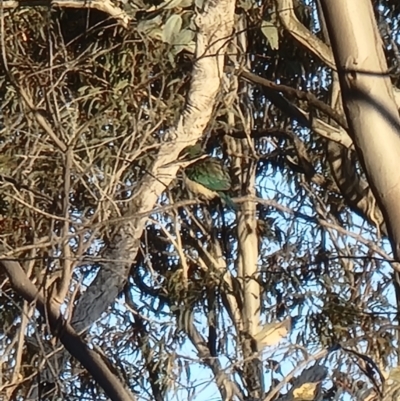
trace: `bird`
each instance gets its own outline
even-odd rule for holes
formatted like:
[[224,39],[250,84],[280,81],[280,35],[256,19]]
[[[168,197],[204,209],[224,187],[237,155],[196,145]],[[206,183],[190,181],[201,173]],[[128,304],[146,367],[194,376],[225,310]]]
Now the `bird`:
[[230,209],[235,209],[237,208],[233,201],[229,195],[232,185],[231,178],[223,161],[215,157],[205,155],[201,156],[201,148],[197,145],[190,148],[185,152],[189,158],[189,162],[192,158],[194,162],[189,164],[184,170],[183,175],[186,188],[196,196],[207,201],[213,200],[217,197],[221,199]]

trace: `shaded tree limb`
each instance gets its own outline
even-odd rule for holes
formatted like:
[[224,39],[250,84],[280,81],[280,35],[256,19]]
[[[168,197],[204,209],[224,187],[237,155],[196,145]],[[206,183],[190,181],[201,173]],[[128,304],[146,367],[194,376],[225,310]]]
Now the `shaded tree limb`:
[[[306,100],[311,105],[324,113],[338,124],[345,129],[348,129],[348,125],[344,116],[336,111],[331,107],[311,93],[296,89],[286,85],[282,85],[261,77],[249,71],[240,71],[239,76],[253,83],[255,83],[267,88],[273,93],[278,94],[281,92],[289,96],[294,97],[300,100]],[[286,112],[298,121],[302,126],[310,127],[310,120],[309,122],[301,111],[294,105],[290,104],[290,108],[284,107],[282,111]],[[280,108],[281,101],[276,107]],[[285,104],[288,103],[285,99]]]
[[334,57],[330,46],[323,42],[299,21],[295,13],[293,0],[275,0],[275,2],[279,19],[283,26],[295,40],[307,48],[310,52],[316,56],[332,69],[336,68]]
[[228,377],[217,358],[212,357],[208,348],[206,340],[196,328],[193,322],[193,312],[187,309],[182,311],[177,311],[177,319],[183,329],[187,334],[192,343],[196,349],[200,358],[212,371],[215,377],[221,395],[223,400],[230,400],[236,398],[243,401],[245,398],[239,386]]
[[0,261],[0,268],[6,273],[15,292],[22,297],[29,303],[36,303],[36,307],[42,316],[48,320],[50,328],[54,336],[57,336],[66,349],[84,366],[109,397],[114,401],[133,401],[135,398],[114,375],[100,356],[94,351],[89,349],[69,323],[65,322],[55,303],[51,300],[46,299],[43,295],[39,293],[35,285],[27,277],[22,267],[18,262],[2,258]]
[[[387,236],[387,230],[382,213],[376,201],[368,182],[358,175],[356,169],[354,160],[349,160],[349,154],[353,152],[338,142],[329,140],[327,152],[332,174],[338,187],[348,206],[359,214],[380,231],[383,235]],[[280,85],[247,71],[242,71],[239,75],[254,83],[259,84],[276,92],[274,95],[279,95],[278,91],[301,100],[305,100],[331,118],[344,129],[348,131],[348,127],[345,117],[325,103],[317,99],[313,94],[292,88],[285,85]],[[275,105],[296,120],[302,125],[309,128],[312,123],[312,119],[307,120],[306,116],[297,107],[292,104],[289,109],[287,105],[281,108],[284,103],[280,102]],[[263,136],[259,133],[254,133],[254,137]],[[274,103],[275,96],[270,100]]]
[[387,229],[385,223],[384,218],[373,194],[370,186],[367,181],[362,178],[356,170],[356,166],[355,161],[356,155],[354,151],[347,149],[335,142],[329,141],[327,145],[327,153],[332,175],[343,197],[350,208],[368,221],[371,225],[376,227],[381,234],[387,237]]

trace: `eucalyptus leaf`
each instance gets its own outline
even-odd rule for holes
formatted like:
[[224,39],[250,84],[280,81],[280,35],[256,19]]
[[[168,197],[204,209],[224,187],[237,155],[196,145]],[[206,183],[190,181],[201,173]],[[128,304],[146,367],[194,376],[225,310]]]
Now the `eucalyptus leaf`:
[[195,47],[194,39],[195,35],[193,31],[189,29],[184,29],[177,35],[174,41],[174,45],[173,54],[178,55],[181,51],[186,50],[190,52],[194,52],[194,45]]
[[182,26],[182,18],[179,14],[174,14],[170,16],[165,25],[162,34],[162,41],[169,44],[174,44],[176,38],[181,30]]
[[204,0],[195,0],[195,6],[200,9],[203,9],[204,5]]
[[156,17],[148,20],[143,20],[138,23],[138,28],[137,26],[138,31],[144,33],[148,33],[154,30],[155,29],[159,29],[162,24],[162,19],[161,15],[157,15]]
[[263,21],[262,25],[261,26],[261,30],[264,35],[268,41],[268,42],[270,46],[273,50],[278,50],[279,48],[279,36],[277,27],[271,22],[267,21]]

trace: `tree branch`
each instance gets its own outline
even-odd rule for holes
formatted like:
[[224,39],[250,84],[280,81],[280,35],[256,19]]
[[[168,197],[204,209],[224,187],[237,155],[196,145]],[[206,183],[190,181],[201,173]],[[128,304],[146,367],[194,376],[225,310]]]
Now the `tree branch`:
[[[243,78],[249,81],[263,86],[275,92],[281,92],[288,95],[296,98],[300,100],[305,100],[312,106],[313,106],[324,113],[331,118],[338,124],[345,129],[349,129],[345,118],[342,114],[337,112],[331,107],[324,102],[319,100],[316,96],[309,92],[305,92],[285,85],[277,84],[274,82],[267,79],[261,77],[249,71],[241,71],[239,75]],[[294,117],[301,123],[305,117],[303,114],[301,118]]]
[[122,384],[109,369],[106,364],[97,353],[89,349],[76,332],[71,325],[64,321],[55,303],[47,300],[38,291],[34,284],[29,280],[21,266],[18,262],[2,258],[0,260],[0,268],[6,273],[15,292],[22,297],[29,303],[36,303],[36,307],[43,317],[48,320],[53,335],[57,336],[65,347],[88,371],[109,397],[114,401],[132,401],[136,399]]
[[124,28],[128,28],[132,18],[126,14],[126,12],[119,7],[115,5],[109,0],[92,0],[88,1],[74,0],[12,0],[8,1],[3,1],[1,6],[5,9],[12,9],[20,7],[32,7],[43,6],[63,8],[92,9],[96,9],[109,15],[120,23]]
[[185,310],[183,311],[178,311],[177,316],[177,320],[182,325],[182,329],[186,332],[189,338],[196,349],[201,359],[212,371],[214,375],[223,400],[230,400],[236,398],[243,401],[245,397],[237,384],[229,379],[229,378],[222,368],[218,359],[211,356],[207,346],[207,342],[197,329],[193,323],[193,312],[189,310]]
[[196,143],[201,137],[211,117],[223,74],[224,55],[226,50],[226,45],[233,30],[235,1],[231,0],[207,1],[204,11],[196,17],[196,23],[198,27],[196,54],[196,60],[194,64],[191,84],[187,99],[187,104],[175,128],[171,129],[165,139],[160,145],[159,151],[147,174],[139,184],[129,205],[128,215],[135,216],[132,220],[127,220],[125,215],[120,227],[115,228],[115,234],[111,243],[104,253],[104,258],[110,262],[100,262],[100,269],[95,279],[79,300],[74,312],[71,322],[76,331],[90,327],[115,299],[124,286],[140,245],[140,239],[149,213],[156,203],[159,197],[176,176],[179,167],[179,163],[174,163],[183,149],[188,146]]
[[319,39],[302,24],[297,18],[294,11],[293,0],[276,0],[277,13],[282,24],[287,31],[300,43],[314,54],[328,66],[335,70],[336,68],[335,62],[331,48]]

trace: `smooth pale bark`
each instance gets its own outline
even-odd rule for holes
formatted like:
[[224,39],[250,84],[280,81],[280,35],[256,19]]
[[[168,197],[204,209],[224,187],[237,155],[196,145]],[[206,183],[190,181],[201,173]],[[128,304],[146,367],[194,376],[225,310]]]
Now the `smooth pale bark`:
[[[265,392],[263,379],[264,371],[260,358],[254,354],[255,350],[251,340],[260,331],[261,294],[262,288],[257,280],[259,275],[258,256],[258,240],[256,203],[250,199],[240,204],[240,208],[237,213],[237,224],[238,252],[235,264],[236,275],[239,289],[240,309],[240,319],[234,322],[237,332],[237,344],[241,347],[243,359],[243,373],[242,377],[245,382],[249,398],[254,399],[260,399]],[[234,184],[239,195],[245,195],[255,196],[256,180],[255,167],[251,157],[254,151],[251,142],[246,138],[240,140],[227,137],[225,140],[231,163],[230,167],[234,177]],[[226,91],[225,102],[228,111],[228,123],[230,127],[242,125],[248,136],[251,131],[253,123],[251,106],[240,111],[237,99],[243,104],[251,105],[252,101],[248,83],[239,81],[239,77],[226,75],[225,80]],[[231,44],[231,48],[228,52],[231,61],[236,65],[246,65],[250,69],[250,59],[248,55],[248,28],[246,18],[240,15],[235,26],[237,34]]]
[[348,122],[349,128],[372,189],[385,217],[394,253],[398,260],[400,253],[400,214],[399,210],[400,196],[400,121],[392,90],[382,45],[370,0],[321,0],[322,7],[328,30],[339,75],[344,108]]

